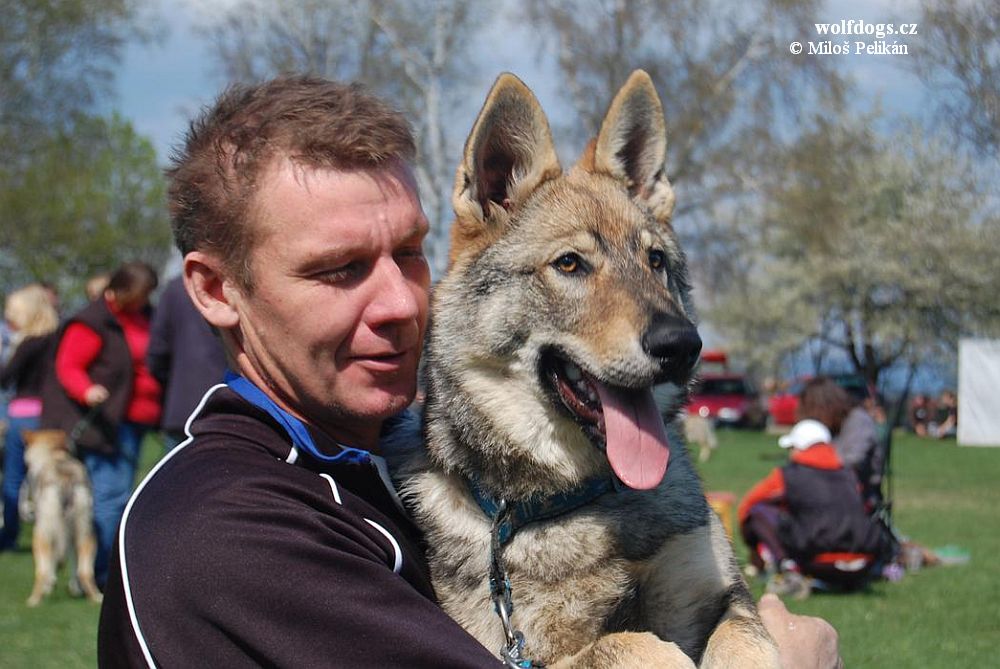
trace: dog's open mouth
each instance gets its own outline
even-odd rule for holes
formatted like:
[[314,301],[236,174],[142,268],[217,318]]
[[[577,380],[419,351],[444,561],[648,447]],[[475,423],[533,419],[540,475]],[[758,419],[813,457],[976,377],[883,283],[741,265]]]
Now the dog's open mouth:
[[596,445],[604,447],[610,465],[618,478],[626,485],[635,489],[649,489],[657,486],[665,474],[669,457],[669,447],[664,425],[650,388],[635,390],[604,383],[564,356],[554,352],[547,352],[542,359],[542,374],[563,407]]

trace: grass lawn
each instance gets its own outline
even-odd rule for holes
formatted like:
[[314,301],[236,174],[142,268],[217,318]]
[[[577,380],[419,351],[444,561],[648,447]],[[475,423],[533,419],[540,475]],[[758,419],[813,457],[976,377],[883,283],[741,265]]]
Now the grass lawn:
[[[908,574],[899,583],[878,582],[869,591],[847,595],[815,594],[804,602],[786,602],[792,612],[821,616],[831,622],[840,632],[842,653],[847,668],[959,668],[996,666],[995,649],[1000,643],[1000,511],[1000,449],[956,447],[954,440],[936,441],[898,433],[893,440],[894,521],[899,531],[918,543],[932,548],[955,544],[970,552],[972,560],[965,566],[935,567]],[[773,467],[782,464],[783,456],[773,435],[732,431],[719,431],[720,448],[709,462],[701,467],[706,489],[743,493]],[[736,550],[744,560],[746,551],[740,542]],[[754,583],[755,594],[762,594],[762,584]]]
[[[895,518],[900,531],[929,548],[955,544],[971,552],[971,562],[964,566],[930,568],[909,575],[897,583],[879,582],[867,592],[849,595],[816,595],[803,602],[787,602],[792,611],[825,617],[838,628],[847,668],[958,668],[995,666],[995,648],[1000,645],[1000,563],[994,558],[1000,554],[1000,449],[957,448],[953,441],[936,442],[900,434],[894,441]],[[33,579],[29,528],[24,528],[20,552],[0,554],[0,668],[95,667],[95,643],[98,607],[66,595],[64,574],[52,597],[34,610],[24,606]],[[701,467],[707,490],[729,490],[740,495],[782,460],[774,435],[720,430],[720,448],[710,462]],[[143,463],[147,470],[160,454],[159,442],[151,438],[144,444]],[[759,595],[762,584],[753,585]]]

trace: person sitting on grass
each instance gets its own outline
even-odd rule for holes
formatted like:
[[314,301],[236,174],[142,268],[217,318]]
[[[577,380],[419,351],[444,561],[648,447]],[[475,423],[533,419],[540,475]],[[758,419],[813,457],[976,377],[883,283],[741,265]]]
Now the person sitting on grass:
[[849,404],[846,392],[830,379],[818,377],[807,383],[800,396],[799,421],[788,434],[779,438],[779,446],[790,450],[789,464],[774,470],[747,493],[738,507],[741,533],[749,548],[753,569],[769,574],[768,591],[797,598],[806,598],[811,590],[810,575],[831,579],[827,570],[820,571],[817,559],[820,555],[836,558],[830,565],[842,565],[836,572],[837,585],[850,589],[862,586],[870,577],[886,546],[883,528],[865,513],[857,478],[852,468],[844,465],[832,443],[832,435],[840,428]]

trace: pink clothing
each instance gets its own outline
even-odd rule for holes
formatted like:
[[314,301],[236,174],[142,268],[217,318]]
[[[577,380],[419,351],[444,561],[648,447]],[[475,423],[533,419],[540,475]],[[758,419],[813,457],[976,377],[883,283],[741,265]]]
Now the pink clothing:
[[41,416],[42,406],[41,398],[35,397],[20,397],[10,401],[7,410],[8,416],[12,418],[32,418]]

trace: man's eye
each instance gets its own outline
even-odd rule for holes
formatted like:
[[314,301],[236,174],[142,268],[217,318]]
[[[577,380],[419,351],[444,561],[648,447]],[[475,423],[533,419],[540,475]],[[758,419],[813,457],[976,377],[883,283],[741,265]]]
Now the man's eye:
[[339,267],[321,272],[315,275],[318,280],[327,283],[338,283],[351,280],[360,276],[363,271],[363,267],[361,263],[357,262],[351,262]]
[[552,264],[556,269],[565,274],[577,274],[581,272],[585,269],[585,264],[582,258],[576,253],[571,252],[562,255]]
[[422,247],[417,247],[410,249],[403,249],[397,253],[397,257],[407,259],[426,261],[426,258]]

